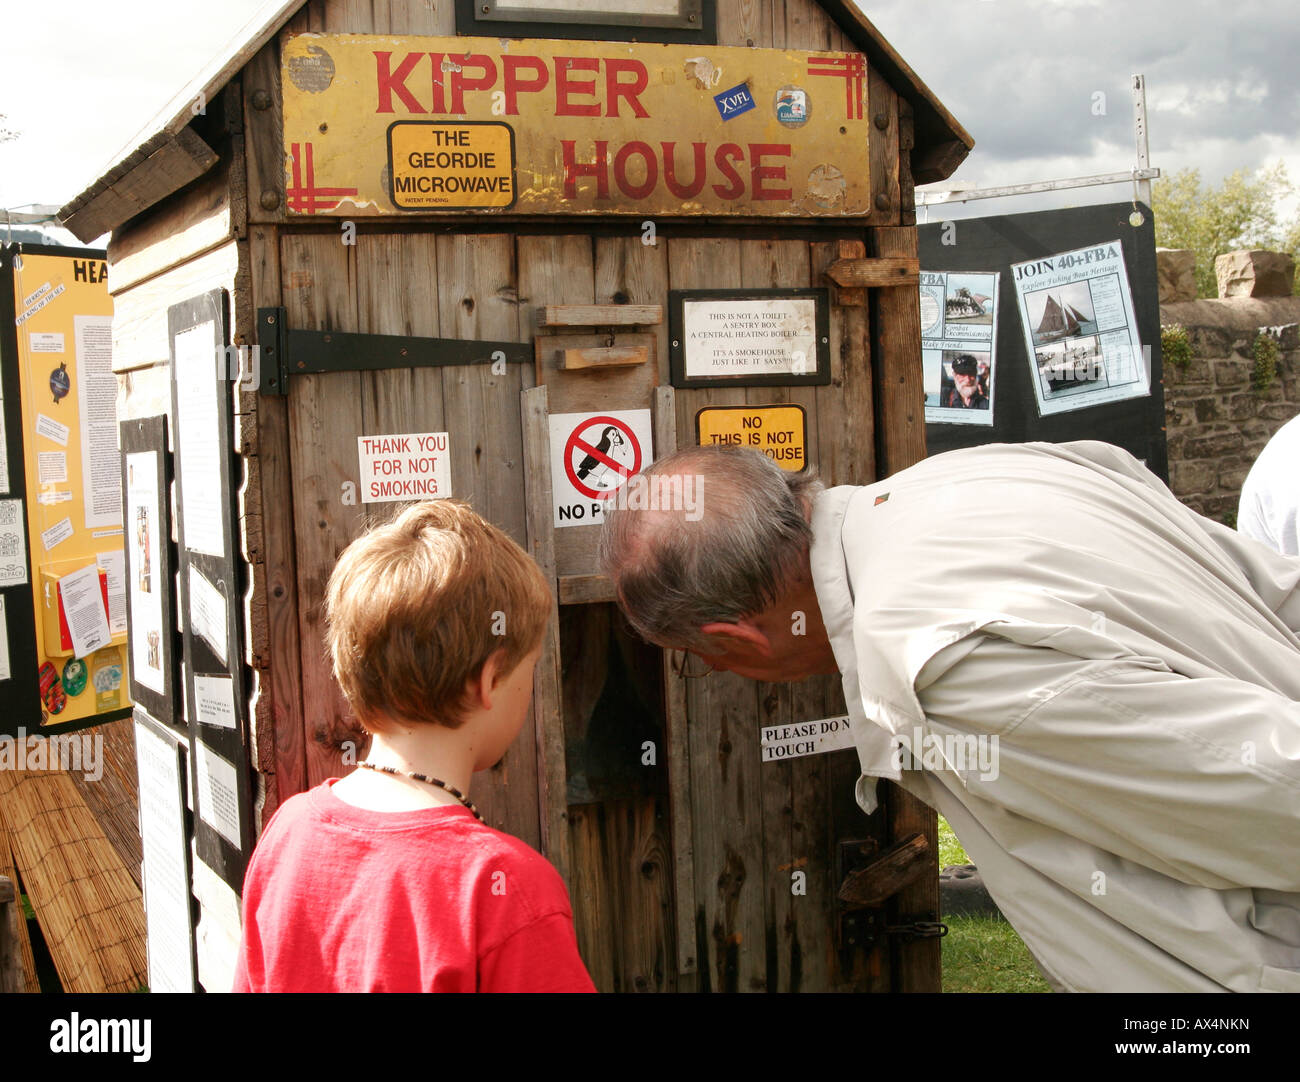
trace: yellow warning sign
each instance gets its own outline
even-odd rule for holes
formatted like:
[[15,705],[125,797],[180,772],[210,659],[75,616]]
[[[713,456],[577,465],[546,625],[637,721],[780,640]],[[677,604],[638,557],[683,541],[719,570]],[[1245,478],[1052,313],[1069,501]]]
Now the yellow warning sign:
[[798,472],[806,468],[806,413],[802,406],[791,404],[760,406],[720,406],[701,409],[696,415],[697,441],[700,446],[725,445],[745,446],[761,451],[787,471]]
[[509,208],[515,201],[514,137],[512,127],[500,122],[432,122],[398,121],[388,127],[391,197],[395,206],[402,209],[456,209]]

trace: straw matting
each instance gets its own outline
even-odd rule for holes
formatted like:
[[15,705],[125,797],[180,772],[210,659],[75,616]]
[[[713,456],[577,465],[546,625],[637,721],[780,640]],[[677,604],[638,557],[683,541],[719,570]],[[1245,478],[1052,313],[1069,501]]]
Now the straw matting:
[[132,992],[147,982],[146,937],[141,893],[67,773],[59,771],[0,770],[0,803],[3,807],[14,858],[22,872],[25,888],[66,992]]

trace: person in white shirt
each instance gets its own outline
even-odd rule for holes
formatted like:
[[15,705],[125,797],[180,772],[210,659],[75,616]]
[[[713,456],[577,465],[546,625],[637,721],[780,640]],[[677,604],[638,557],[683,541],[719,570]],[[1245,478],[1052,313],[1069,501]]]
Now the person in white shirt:
[[1237,519],[1238,530],[1283,554],[1294,556],[1300,555],[1300,527],[1297,516],[1300,505],[1300,414],[1282,426],[1266,445],[1249,472],[1242,488]]
[[[599,559],[631,624],[647,641],[697,654],[716,669],[766,682],[839,672],[861,768],[855,797],[866,813],[875,811],[877,778],[892,779],[947,817],[999,905],[1055,989],[1077,991],[1300,991],[1300,561],[1277,555],[1185,507],[1129,453],[1102,443],[988,445],[939,454],[874,485],[825,489],[808,476],[787,473],[758,453],[735,447],[692,448],[658,461],[646,472],[695,484],[692,509],[608,510]],[[925,745],[944,752],[941,768],[914,756]],[[984,754],[961,759],[953,750],[975,746]]]

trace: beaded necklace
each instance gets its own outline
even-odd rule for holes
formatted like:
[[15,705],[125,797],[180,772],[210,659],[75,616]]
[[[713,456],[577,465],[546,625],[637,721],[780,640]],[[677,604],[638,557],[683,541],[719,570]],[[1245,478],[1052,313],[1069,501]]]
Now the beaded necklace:
[[463,805],[469,809],[480,822],[486,822],[475,806],[459,789],[440,780],[419,773],[400,771],[393,767],[375,764],[365,761],[359,761],[356,765],[370,770],[387,773],[396,776],[405,776],[418,781],[438,787],[452,795]]

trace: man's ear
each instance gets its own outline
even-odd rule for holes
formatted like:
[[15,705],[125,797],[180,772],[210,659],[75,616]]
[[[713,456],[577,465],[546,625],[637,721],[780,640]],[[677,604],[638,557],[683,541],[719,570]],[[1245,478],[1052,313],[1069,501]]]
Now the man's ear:
[[759,652],[762,657],[767,658],[772,656],[771,644],[766,634],[748,620],[742,619],[735,623],[711,623],[700,628],[701,633],[722,639],[736,645],[749,645]]

